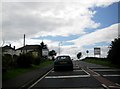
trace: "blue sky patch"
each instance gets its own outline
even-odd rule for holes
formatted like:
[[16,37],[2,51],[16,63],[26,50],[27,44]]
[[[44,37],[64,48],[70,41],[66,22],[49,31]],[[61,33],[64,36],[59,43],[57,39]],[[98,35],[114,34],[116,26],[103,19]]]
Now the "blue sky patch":
[[89,49],[96,47],[104,46],[108,45],[109,47],[110,43],[106,42],[99,42],[92,45],[89,45],[83,46],[84,48]]
[[46,40],[59,41],[68,41],[76,39],[80,37],[82,35],[72,35],[68,36],[46,36],[35,38],[31,38],[34,39],[39,39]]
[[74,43],[72,42],[62,42],[62,45],[66,46],[70,45],[74,45]]
[[93,9],[97,12],[96,13],[93,18],[94,21],[101,24],[99,28],[99,29],[107,27],[113,24],[118,23],[118,3],[115,3],[107,7],[103,8],[100,7],[98,8]]
[[90,7],[90,10],[95,11],[96,11],[95,15],[93,16],[92,20],[96,22],[94,23],[100,23],[100,26],[97,28],[87,28],[86,27],[85,32],[90,33],[96,31],[96,29],[100,29],[105,28],[111,25],[118,23],[120,23],[120,21],[118,15],[119,14],[118,9],[118,3],[115,3],[107,7],[99,7],[92,9],[94,8],[91,9]]

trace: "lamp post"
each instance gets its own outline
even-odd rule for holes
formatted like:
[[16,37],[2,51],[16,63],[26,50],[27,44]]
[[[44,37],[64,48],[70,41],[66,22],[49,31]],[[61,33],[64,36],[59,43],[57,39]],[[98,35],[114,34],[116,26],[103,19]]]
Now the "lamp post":
[[77,53],[77,48],[79,47],[74,46],[70,48],[73,48],[75,57],[76,57]]
[[61,52],[60,47],[62,43],[63,42],[59,42],[59,56],[60,54],[60,50]]

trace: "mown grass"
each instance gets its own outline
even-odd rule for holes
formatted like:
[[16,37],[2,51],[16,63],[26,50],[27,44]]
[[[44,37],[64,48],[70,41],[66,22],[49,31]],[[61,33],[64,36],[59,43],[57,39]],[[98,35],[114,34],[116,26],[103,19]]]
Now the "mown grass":
[[6,71],[8,72],[3,73],[2,76],[2,80],[4,81],[15,77],[30,71],[32,71],[36,69],[44,67],[53,63],[53,61],[48,61],[50,60],[46,61],[43,62],[38,65],[33,65],[29,68],[16,68],[8,70]]
[[118,65],[112,64],[110,61],[106,60],[101,60],[97,59],[99,60],[93,59],[87,59],[83,61],[87,62],[97,64],[110,67],[119,68],[120,68],[120,66]]

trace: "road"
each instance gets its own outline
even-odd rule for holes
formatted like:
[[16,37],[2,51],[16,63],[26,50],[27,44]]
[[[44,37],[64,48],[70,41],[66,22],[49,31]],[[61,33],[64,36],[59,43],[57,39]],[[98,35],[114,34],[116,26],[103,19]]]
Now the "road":
[[29,87],[28,89],[38,89],[36,88],[43,89],[49,89],[47,88],[52,89],[106,89],[104,88],[109,89],[120,89],[120,69],[114,69],[112,68],[99,65],[87,63],[82,61],[73,61],[74,66],[74,70],[72,71],[61,71],[55,72],[54,69],[52,69],[41,78]]

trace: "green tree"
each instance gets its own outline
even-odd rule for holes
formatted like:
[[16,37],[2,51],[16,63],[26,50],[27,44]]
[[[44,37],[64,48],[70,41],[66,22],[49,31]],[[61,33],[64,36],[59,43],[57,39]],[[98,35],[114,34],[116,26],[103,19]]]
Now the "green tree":
[[56,56],[56,54],[57,54],[55,50],[51,50],[50,52],[49,50],[49,56],[51,56],[53,61],[54,61],[54,56]]
[[107,57],[112,63],[117,64],[119,65],[120,55],[120,38],[116,38],[118,39],[113,39],[115,40],[111,42],[110,49],[108,53],[108,56]]
[[50,52],[49,50],[49,56],[56,56],[56,54],[57,54],[55,50],[51,50]]
[[82,55],[82,53],[80,51],[77,55],[77,58],[80,59]]

